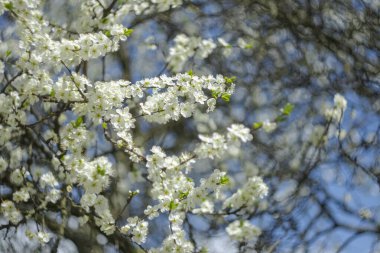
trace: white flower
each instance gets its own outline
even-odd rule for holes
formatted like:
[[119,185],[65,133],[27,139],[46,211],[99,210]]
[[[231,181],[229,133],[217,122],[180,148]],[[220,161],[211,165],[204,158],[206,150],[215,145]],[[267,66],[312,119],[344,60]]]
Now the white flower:
[[50,236],[49,234],[45,232],[40,231],[37,233],[37,237],[38,241],[42,244],[45,244],[49,242],[50,240]]
[[153,207],[149,205],[148,205],[144,211],[144,214],[148,216],[149,219],[152,219],[159,216],[158,210],[157,206]]
[[347,102],[345,98],[341,95],[339,93],[334,96],[334,107],[329,107],[331,106],[326,107],[324,111],[324,114],[327,119],[331,119],[337,122],[341,119],[345,110],[347,106]]
[[226,199],[223,205],[223,208],[230,208],[237,209],[243,206],[247,208],[254,206],[258,199],[265,197],[268,193],[268,188],[261,178],[257,177],[253,177],[248,179],[247,183],[246,183],[235,193],[230,197]]
[[53,203],[55,203],[60,199],[61,195],[61,191],[57,189],[51,189],[47,195],[46,197],[46,201]]
[[1,204],[0,209],[0,213],[4,215],[4,217],[14,224],[18,224],[22,219],[23,218],[19,210],[16,209],[16,207],[13,202],[8,200],[4,200]]
[[44,174],[43,174],[40,179],[40,184],[42,188],[49,187],[54,187],[58,186],[58,183],[54,176],[51,172],[49,172]]
[[185,215],[185,213],[181,212],[171,212],[169,216],[169,220],[171,223],[172,229],[174,232],[183,230],[182,229],[182,226]]
[[270,122],[269,120],[265,120],[263,123],[262,127],[264,131],[269,133],[275,130],[277,126],[278,125],[274,122]]
[[165,164],[165,159],[166,155],[159,146],[153,146],[151,150],[153,154],[151,155],[146,156],[147,164],[146,163],[147,168],[162,168]]
[[13,199],[16,203],[21,202],[25,202],[29,200],[30,196],[28,190],[28,188],[24,187],[19,190],[20,191],[15,191],[13,194]]
[[216,47],[216,44],[210,39],[203,39],[199,37],[189,37],[184,34],[180,34],[175,37],[174,41],[175,45],[169,49],[169,56],[167,60],[170,68],[177,72],[182,71],[186,63],[189,58],[194,57],[198,59],[202,59],[206,58],[210,54],[211,54]]
[[347,106],[347,102],[346,100],[341,94],[337,93],[336,95],[335,93],[334,99],[334,103],[337,108],[344,111],[345,110]]
[[185,118],[187,118],[191,116],[194,110],[194,104],[187,102],[186,103],[182,103],[181,106],[181,115]]
[[225,150],[227,149],[227,145],[225,139],[225,137],[217,133],[213,133],[213,135],[211,136],[199,135],[199,138],[202,142],[199,146],[195,151],[197,155],[201,158],[210,158],[212,159],[216,157],[220,157]]
[[227,232],[230,237],[235,240],[242,242],[242,241],[253,240],[258,237],[261,233],[261,230],[257,227],[249,223],[248,221],[244,220],[237,220],[231,223],[230,223],[226,229]]
[[237,42],[238,46],[242,49],[246,49],[250,48],[250,44],[247,43],[244,39],[240,38],[238,38]]
[[191,242],[187,241],[185,237],[185,231],[181,230],[167,236],[162,244],[162,248],[154,249],[150,250],[150,253],[165,253],[169,252],[184,253],[190,253],[194,251],[194,247]]
[[201,58],[206,58],[209,54],[213,53],[212,52],[216,47],[215,43],[212,40],[208,39],[206,40],[202,40],[201,45],[200,43],[199,48],[197,54]]
[[131,234],[132,236],[132,240],[139,244],[144,243],[146,239],[148,232],[148,222],[141,220],[137,217],[133,217],[129,217],[127,220],[127,224],[122,227],[121,227],[120,231],[125,234]]
[[216,99],[212,98],[211,98],[207,100],[207,105],[208,107],[207,112],[209,112],[214,111],[216,103]]
[[115,221],[109,209],[108,202],[108,200],[104,198],[101,194],[98,198],[98,200],[100,196],[104,200],[106,204],[100,204],[98,207],[97,203],[95,205],[95,211],[97,215],[96,214],[95,221],[96,225],[99,226],[101,231],[105,233],[107,235],[113,234],[116,229],[115,225]]
[[250,130],[243,125],[239,124],[234,124],[230,126],[232,127],[227,128],[228,132],[228,137],[229,139],[235,141],[233,140],[239,139],[243,142],[251,141],[253,138],[254,137],[250,134]]
[[224,47],[230,47],[230,44],[226,42],[223,38],[218,38],[218,42]]
[[17,170],[14,170],[11,174],[10,178],[11,182],[17,185],[21,185],[23,181],[24,177],[22,171],[19,169],[15,169]]
[[206,214],[215,212],[214,211],[214,203],[209,200],[206,200],[201,203],[200,208],[195,209],[194,208],[193,213],[200,213],[200,214],[204,213]]
[[89,194],[88,193],[83,195],[80,201],[81,206],[86,209],[88,210],[88,208],[94,205],[96,200],[96,194],[93,193]]
[[129,130],[130,128],[134,128],[134,124],[135,120],[129,112],[129,108],[127,106],[126,108],[120,109],[116,109],[116,113],[111,115],[111,121],[113,125],[117,130],[121,129],[122,130]]
[[363,208],[359,210],[359,214],[361,218],[362,217],[364,219],[371,219],[373,216],[373,214],[370,209],[366,208]]

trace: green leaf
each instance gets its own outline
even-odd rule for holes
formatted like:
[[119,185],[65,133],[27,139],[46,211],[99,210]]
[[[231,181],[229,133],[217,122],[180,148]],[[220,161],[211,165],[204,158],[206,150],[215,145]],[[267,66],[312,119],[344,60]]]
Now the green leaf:
[[287,115],[280,115],[275,118],[275,122],[276,122],[279,123],[277,122],[282,122],[286,120]]
[[282,110],[282,113],[287,116],[291,114],[294,108],[294,105],[290,103],[287,103]]
[[177,204],[172,200],[169,205],[169,209],[172,210],[173,210],[178,207],[178,204]]
[[107,37],[111,37],[111,32],[109,30],[105,30],[104,33]]
[[189,194],[189,192],[181,192],[183,191],[179,192],[179,199],[181,199],[181,200],[186,198]]
[[252,49],[253,47],[253,45],[252,44],[248,44],[243,48],[248,49]]
[[139,192],[140,191],[135,191],[131,192],[131,193],[130,197],[132,197],[136,196]]
[[12,51],[11,50],[7,50],[5,54],[6,57],[9,57],[11,55]]
[[9,3],[5,3],[4,6],[7,10],[12,10],[13,8],[13,3],[11,2],[7,2]]
[[253,129],[255,130],[260,129],[263,125],[263,123],[261,122],[257,122],[253,124]]
[[225,185],[229,183],[230,181],[229,177],[224,175],[225,176],[222,176],[219,183],[222,185]]
[[132,34],[134,30],[133,29],[129,29],[125,28],[124,31],[124,35],[128,37]]
[[54,89],[52,89],[50,93],[51,98],[52,97],[55,97],[55,93],[56,94]]
[[187,73],[191,76],[193,76],[194,75],[193,70],[189,70]]
[[235,82],[236,81],[236,77],[234,76],[230,77],[224,77],[226,84],[231,84]]
[[75,122],[74,124],[73,122],[73,127],[76,128],[78,128],[83,122],[83,117],[78,117],[76,121]]
[[219,97],[220,93],[215,91],[212,91],[212,97],[216,99],[217,98]]
[[105,168],[101,167],[102,166],[97,165],[97,173],[100,175],[104,176],[106,171]]
[[229,102],[230,100],[231,94],[227,93],[223,93],[221,97],[224,101]]
[[102,128],[105,129],[107,129],[107,123],[105,122],[102,123]]

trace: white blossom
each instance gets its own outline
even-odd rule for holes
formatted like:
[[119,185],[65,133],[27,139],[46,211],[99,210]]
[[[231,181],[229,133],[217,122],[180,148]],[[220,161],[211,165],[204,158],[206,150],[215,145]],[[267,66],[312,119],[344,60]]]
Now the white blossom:
[[277,124],[275,122],[271,122],[268,120],[267,120],[263,121],[262,129],[263,127],[264,131],[269,133],[273,131],[277,128]]
[[231,223],[230,223],[226,229],[227,232],[230,237],[235,240],[240,242],[249,240],[253,240],[258,237],[261,233],[261,230],[257,227],[253,225],[246,220],[237,220]]
[[49,242],[50,240],[50,234],[49,234],[45,232],[39,231],[37,234],[37,238],[40,243],[45,244]]
[[145,221],[141,220],[137,217],[129,217],[127,220],[127,224],[122,227],[120,229],[122,233],[132,235],[132,240],[139,244],[144,243],[146,239],[148,232],[148,223]]
[[0,212],[4,215],[4,217],[14,224],[18,224],[22,219],[23,218],[20,212],[16,207],[12,201],[4,200],[1,204]]
[[251,177],[241,188],[230,197],[226,199],[223,205],[223,208],[228,208],[237,209],[242,207],[249,208],[253,206],[258,200],[264,197],[268,194],[268,188],[261,178],[257,177]]
[[230,140],[234,140],[239,139],[243,142],[251,141],[253,138],[254,137],[250,134],[250,130],[243,125],[239,124],[234,124],[230,126],[232,127],[227,128],[228,132],[228,137]]
[[324,114],[325,115],[327,119],[331,119],[337,122],[342,118],[343,114],[346,109],[347,105],[347,101],[341,94],[337,93],[334,97],[334,107],[327,106],[325,109]]
[[[203,215],[217,212],[221,205],[228,203],[228,208],[239,206],[249,193],[252,199],[245,202],[251,204],[266,194],[265,184],[257,179],[243,187],[244,191],[236,193],[225,201],[226,190],[230,185],[228,170],[222,163],[230,146],[253,140],[249,129],[240,124],[233,124],[225,130],[200,134],[198,143],[186,150],[168,150],[156,143],[144,141],[133,128],[143,126],[142,122],[149,124],[164,124],[186,118],[191,118],[194,114],[214,111],[220,100],[228,102],[235,88],[234,79],[218,75],[197,75],[191,71],[170,76],[164,75],[145,79],[132,83],[127,80],[112,80],[91,69],[101,58],[105,62],[112,58],[110,54],[119,50],[121,41],[125,41],[133,32],[121,24],[125,22],[125,16],[162,12],[182,5],[183,0],[134,0],[116,3],[116,7],[107,14],[106,1],[71,1],[81,16],[66,25],[47,17],[44,2],[37,0],[20,0],[14,1],[0,0],[0,15],[6,10],[12,18],[15,28],[11,38],[16,41],[16,50],[12,49],[10,58],[0,59],[0,78],[10,80],[0,95],[0,148],[0,178],[6,177],[12,191],[1,203],[1,216],[14,225],[34,220],[39,224],[38,214],[45,211],[61,217],[64,223],[67,210],[50,210],[50,205],[65,209],[64,203],[80,211],[78,219],[81,226],[89,222],[106,236],[121,232],[140,245],[145,243],[149,235],[149,221],[163,214],[169,222],[168,233],[157,249],[146,249],[150,252],[194,252],[194,246],[188,239],[184,224],[187,213]],[[152,201],[146,204],[143,216],[131,216],[123,225],[122,217],[115,217],[114,199],[108,199],[109,185],[131,177],[116,169],[115,160],[107,155],[107,149],[111,146],[127,155],[133,168],[142,180],[149,182],[149,195]],[[165,60],[173,73],[183,71],[189,60],[202,61],[213,54],[217,48],[217,40],[182,34],[176,36]],[[213,159],[220,167],[211,169],[200,178],[193,178],[194,164],[201,159]],[[49,243],[53,235],[43,230],[36,232],[27,229],[26,236],[43,244]],[[231,45],[219,39],[225,50],[231,50]],[[36,152],[41,152],[43,159],[36,158]],[[20,141],[27,132],[28,138]],[[134,187],[125,182],[127,188]],[[246,43],[240,39],[239,45]]]
[[216,44],[210,39],[204,39],[197,37],[189,37],[184,34],[180,34],[175,37],[174,41],[175,45],[170,50],[168,60],[169,66],[176,72],[182,71],[188,59],[194,56],[200,59],[203,59],[208,57],[216,47]]

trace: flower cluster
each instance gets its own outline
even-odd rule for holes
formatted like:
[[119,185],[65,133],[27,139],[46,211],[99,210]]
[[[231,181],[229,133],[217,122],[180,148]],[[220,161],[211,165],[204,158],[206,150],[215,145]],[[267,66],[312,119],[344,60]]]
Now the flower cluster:
[[132,236],[132,240],[137,243],[140,244],[145,242],[148,232],[148,223],[145,221],[141,220],[137,217],[129,217],[127,220],[127,224],[120,228],[120,231],[125,234],[129,234]]
[[244,207],[245,208],[249,208],[255,205],[259,199],[265,197],[268,193],[268,188],[261,178],[257,177],[253,177],[248,179],[248,181],[235,193],[230,197],[226,199],[223,205],[224,208],[237,209]]
[[172,71],[178,72],[182,71],[184,66],[188,59],[192,57],[203,59],[208,57],[216,47],[215,43],[210,39],[204,39],[197,37],[189,37],[184,34],[181,34],[176,36],[174,40],[175,46],[170,49],[168,60],[169,66],[174,70]]
[[35,189],[26,188],[28,187],[24,187],[19,190],[14,192],[13,195],[13,201],[17,203],[20,202],[25,202],[29,200],[30,198],[30,196],[29,191],[33,192],[34,190]]
[[253,137],[250,132],[250,129],[246,128],[244,125],[238,124],[234,124],[226,130],[228,130],[228,139],[233,140],[231,141],[237,140],[243,142],[251,141],[253,138]]
[[[206,103],[208,107],[208,111],[212,111],[214,108],[216,98],[224,96],[230,96],[234,89],[234,84],[227,82],[223,76],[219,75],[215,77],[211,76],[202,76],[200,77],[188,74],[177,74],[176,76],[172,77],[161,76],[160,78],[156,78],[143,80],[137,83],[139,85],[146,88],[151,86],[153,94],[147,97],[146,102],[140,104],[143,113],[148,121],[160,123],[165,123],[171,119],[178,120],[181,116],[186,118],[191,116],[196,108],[196,104],[200,104],[202,105]],[[210,98],[206,95],[205,90],[212,92],[216,97]]]
[[333,108],[327,107],[324,113],[326,117],[326,118],[331,119],[338,122],[342,117],[345,110],[347,106],[347,102],[345,98],[340,94],[339,93],[334,96],[334,106]]
[[170,235],[165,239],[160,248],[156,249],[152,249],[148,252],[153,253],[163,253],[170,252],[187,253],[192,252],[194,251],[194,247],[190,242],[186,240],[184,231],[178,231]]
[[261,230],[257,227],[245,220],[237,220],[231,223],[230,223],[226,229],[227,232],[229,236],[235,240],[240,242],[253,240],[258,237],[261,233]]
[[[206,58],[218,48],[221,48],[223,54],[227,59],[232,53],[234,48],[244,50],[248,50],[252,48],[252,43],[248,43],[244,38],[239,38],[232,44],[229,43],[221,37],[216,39],[204,39],[200,37],[192,36],[188,36],[185,34],[180,34],[175,37],[173,42],[174,44],[169,51],[169,55],[167,59],[170,68],[175,72],[179,72],[183,70],[186,64],[189,60],[198,61]],[[151,47],[151,43],[149,46]]]
[[[228,101],[235,88],[234,79],[218,75],[197,76],[191,72],[145,79],[132,83],[127,80],[106,81],[104,77],[100,80],[87,74],[87,66],[98,59],[118,50],[121,43],[133,32],[121,25],[122,14],[133,12],[138,15],[167,10],[181,5],[183,0],[157,1],[136,0],[125,3],[114,1],[110,11],[99,1],[90,0],[72,4],[79,7],[82,16],[69,25],[55,24],[44,15],[44,1],[30,0],[0,0],[0,13],[6,11],[14,18],[16,28],[12,36],[18,40],[16,52],[11,52],[13,59],[0,59],[0,132],[0,177],[12,193],[2,196],[0,214],[12,225],[17,226],[30,220],[40,222],[40,211],[50,211],[60,217],[64,228],[73,208],[78,215],[80,225],[95,227],[107,236],[120,232],[142,248],[149,235],[149,221],[161,214],[168,217],[170,234],[166,235],[162,245],[150,252],[192,252],[195,246],[188,239],[184,225],[188,214],[206,215],[212,214],[224,204],[224,208],[237,208],[244,204],[250,204],[267,194],[267,188],[260,178],[251,178],[243,188],[226,200],[226,189],[230,184],[229,169],[222,165],[229,146],[237,147],[253,139],[250,130],[241,124],[233,124],[223,133],[199,134],[200,142],[184,152],[169,152],[157,144],[142,143],[135,130],[141,127],[140,120],[149,125],[166,123],[172,120],[191,117],[198,112],[212,112],[220,100]],[[116,177],[115,155],[104,153],[98,145],[111,146],[115,150],[126,153],[133,165],[142,169],[136,172],[148,184],[150,201],[144,208],[144,214],[130,217],[123,223],[121,214],[116,218],[113,199],[108,197],[110,185],[119,187]],[[182,69],[188,58],[204,59],[209,56],[217,45],[211,40],[180,35],[175,38],[175,46],[171,49],[167,64],[176,71]],[[201,179],[191,176],[195,169],[194,164],[199,160],[213,162],[219,166],[207,171]],[[54,235],[40,230],[36,233],[27,230],[26,236],[47,244]],[[49,225],[55,221],[47,217]],[[242,226],[248,231],[249,226]]]
[[83,186],[87,193],[99,193],[108,187],[110,178],[113,174],[112,166],[108,160],[104,157],[100,157],[90,162],[84,162],[81,167],[76,167],[76,177],[79,184]]
[[132,0],[130,1],[129,1],[120,8],[116,14],[116,16],[120,18],[129,13],[132,12],[136,13],[138,15],[145,14],[149,14],[155,12],[163,12],[168,10],[171,8],[175,8],[179,6],[183,3],[183,0],[167,0],[163,1],[159,0]]
[[18,224],[22,219],[23,218],[22,215],[15,205],[12,201],[11,201],[6,200],[2,202],[0,208],[1,206],[1,212],[7,220],[8,219],[11,223],[15,224]]
[[43,231],[39,231],[36,233],[28,229],[28,230],[25,231],[25,235],[31,240],[36,239],[42,244],[45,244],[49,242],[51,237],[51,234],[48,233]]
[[234,144],[242,142],[246,142],[250,141],[254,138],[251,134],[249,129],[240,124],[233,124],[228,129],[227,137],[217,133],[213,133],[211,136],[199,135],[199,137],[202,142],[197,148],[194,152],[201,158],[210,158],[221,157],[229,145]]
[[191,160],[184,160],[176,156],[167,156],[160,147],[156,146],[152,148],[152,154],[147,156],[148,179],[153,182],[151,194],[153,198],[159,200],[159,204],[153,207],[149,207],[146,212],[148,213],[151,218],[155,216],[157,211],[160,210],[164,212],[171,209],[178,204],[179,199],[183,198],[184,194],[193,189],[194,183],[186,177],[182,170],[191,164]]
[[277,126],[276,122],[270,122],[269,120],[265,120],[264,122],[263,120],[263,124],[262,127],[264,131],[269,133],[273,131],[277,128]]

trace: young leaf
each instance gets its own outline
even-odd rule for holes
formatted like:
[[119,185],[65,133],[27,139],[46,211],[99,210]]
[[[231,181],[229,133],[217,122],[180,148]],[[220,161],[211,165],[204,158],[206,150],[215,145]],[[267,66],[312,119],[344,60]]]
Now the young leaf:
[[227,176],[222,176],[220,180],[220,184],[223,185],[225,185],[229,183],[230,181],[229,177]]
[[231,94],[227,93],[223,93],[221,97],[224,101],[229,102],[230,100]]
[[253,129],[255,130],[260,129],[263,125],[263,123],[261,122],[255,122],[253,125]]
[[234,76],[230,77],[224,77],[226,82],[226,84],[231,84],[235,82],[236,78],[237,77]]
[[13,3],[11,2],[6,3],[4,5],[5,9],[10,10],[14,9],[13,8]]
[[128,37],[132,34],[134,30],[133,29],[129,29],[125,28],[124,31],[124,35]]
[[290,103],[287,103],[282,110],[282,113],[287,116],[289,116],[292,112],[294,108],[294,105]]
[[74,124],[73,123],[74,128],[78,128],[83,122],[83,117],[78,117]]
[[169,209],[172,210],[173,210],[179,205],[177,204],[172,200],[169,205]]

